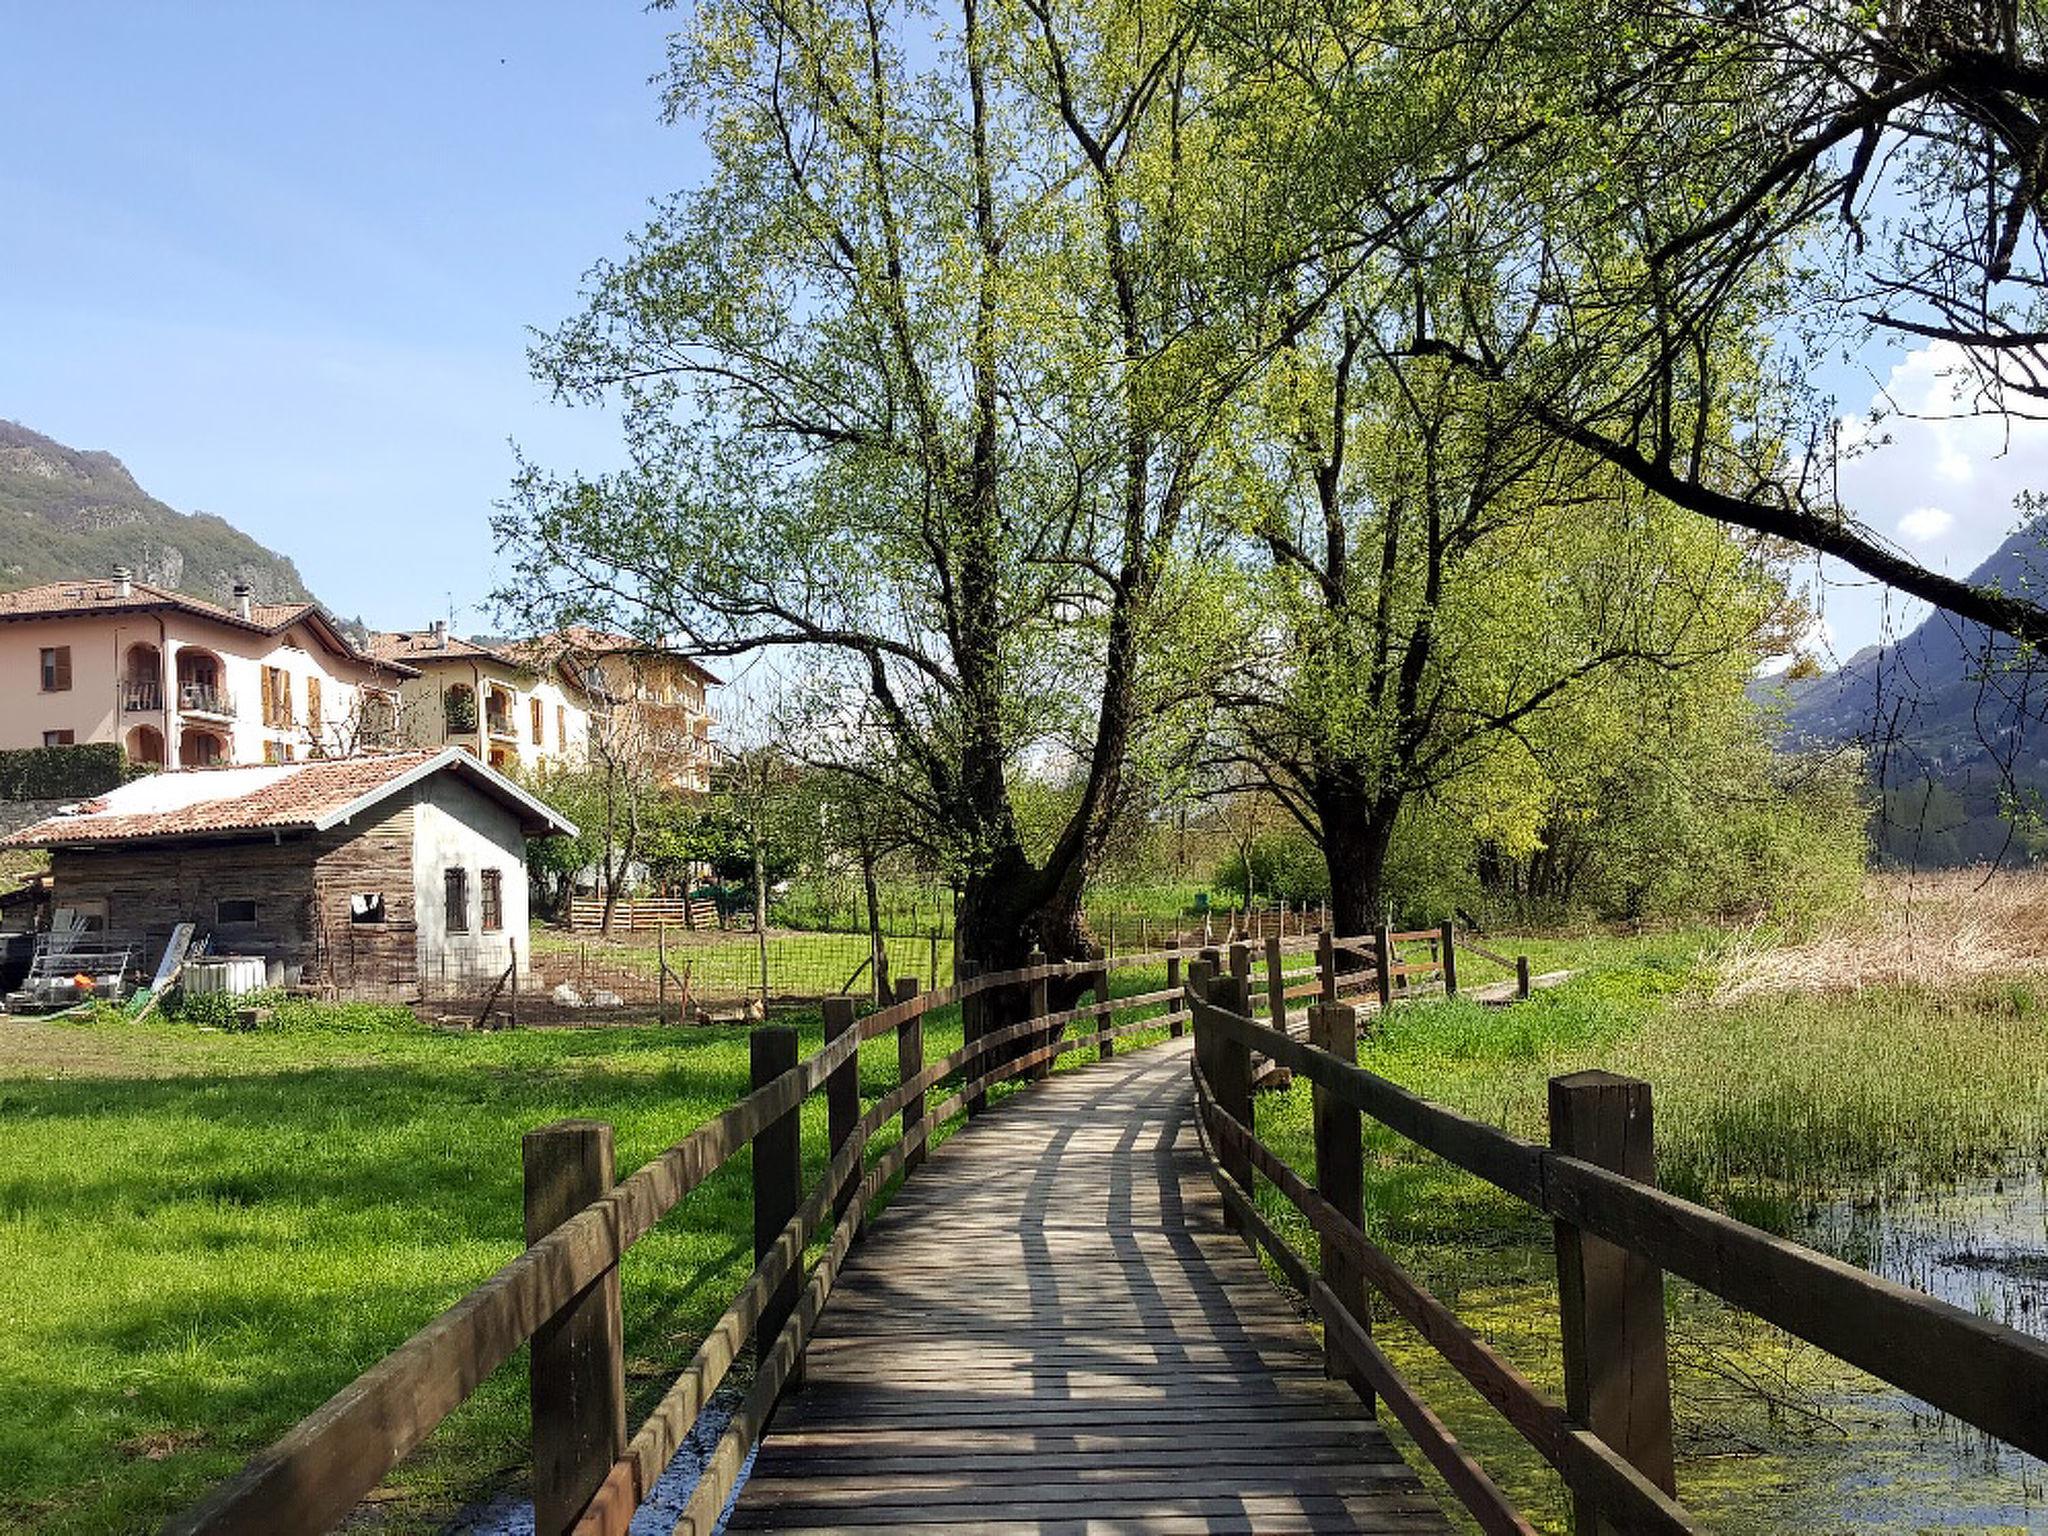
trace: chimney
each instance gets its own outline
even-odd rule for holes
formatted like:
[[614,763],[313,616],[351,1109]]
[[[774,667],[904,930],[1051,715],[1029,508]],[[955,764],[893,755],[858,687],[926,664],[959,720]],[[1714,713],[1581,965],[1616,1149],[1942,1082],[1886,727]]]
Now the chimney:
[[232,589],[236,610],[240,618],[246,621],[252,619],[252,594],[250,585],[246,582],[237,581]]
[[113,582],[114,596],[121,599],[127,599],[133,595],[132,572],[128,566],[118,565],[113,568]]
[[448,645],[448,622],[444,619],[435,619],[430,626],[430,647],[435,650],[446,650]]

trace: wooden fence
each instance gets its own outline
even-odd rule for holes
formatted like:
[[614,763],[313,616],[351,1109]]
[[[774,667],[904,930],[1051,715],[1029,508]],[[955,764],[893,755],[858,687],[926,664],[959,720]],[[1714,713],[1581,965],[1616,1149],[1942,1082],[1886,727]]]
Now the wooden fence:
[[[1579,1531],[1682,1532],[1696,1529],[1675,1496],[1663,1276],[1669,1270],[1974,1427],[2035,1456],[2048,1456],[2048,1343],[1657,1190],[1649,1084],[1598,1071],[1550,1081],[1550,1145],[1541,1147],[1425,1100],[1357,1065],[1358,1012],[1327,994],[1308,1010],[1305,1042],[1282,1014],[1271,1024],[1256,1019],[1249,945],[1191,961],[1188,982],[1202,1143],[1233,1226],[1274,1258],[1324,1321],[1331,1370],[1387,1404],[1485,1532],[1529,1533],[1533,1528],[1373,1343],[1366,1288],[1376,1290],[1558,1471],[1573,1494]],[[1362,1116],[1367,1116],[1554,1219],[1565,1384],[1562,1406],[1545,1395],[1373,1243],[1363,1227]],[[1314,1178],[1305,1178],[1257,1137],[1252,1084],[1254,1052],[1312,1081]],[[1319,1237],[1320,1263],[1314,1269],[1260,1213],[1252,1192],[1263,1177],[1309,1221]]]
[[[892,1005],[859,1018],[850,999],[827,1000],[825,1045],[800,1061],[795,1029],[769,1025],[751,1033],[753,1091],[621,1182],[613,1183],[611,1127],[572,1119],[529,1133],[523,1144],[526,1250],[333,1397],[206,1499],[170,1522],[167,1533],[308,1533],[330,1530],[491,1373],[529,1342],[536,1528],[592,1536],[622,1533],[751,1337],[756,1376],[698,1481],[678,1530],[710,1533],[783,1387],[799,1373],[802,1353],[847,1252],[885,1184],[919,1166],[934,1129],[962,1111],[978,1113],[995,1083],[1047,1075],[1058,1055],[1089,1047],[1112,1056],[1120,1039],[1142,1032],[1180,1034],[1187,1022],[1178,953],[1169,951],[1102,962],[1033,965],[926,992],[905,978]],[[627,1436],[619,1268],[622,1255],[731,1157],[751,1146],[756,1268],[682,1373],[637,1432]],[[831,1162],[807,1194],[802,1186],[800,1118],[805,1099],[822,1088],[827,1101]],[[857,1053],[861,1044],[887,1035],[895,1038],[899,1086],[861,1112]],[[927,1061],[922,1026],[929,1011],[958,1001],[964,1007],[966,1044],[941,1060]],[[1165,964],[1167,986],[1137,996],[1108,996],[1112,970]],[[1027,1018],[994,1028],[991,996],[1005,990],[1028,1000]],[[1047,992],[1056,978],[1079,982],[1092,1001],[1054,1013]],[[869,1140],[892,1119],[901,1119],[901,1137],[869,1160]],[[807,1271],[806,1253],[820,1235],[828,1241]]]
[[[709,899],[657,898],[622,899],[613,905],[612,928],[617,931],[655,930],[665,926],[691,931],[717,929],[720,925],[717,904]],[[574,896],[570,898],[567,925],[573,931],[595,931],[603,927],[605,902],[601,897]],[[751,931],[751,917],[747,916],[738,926]]]

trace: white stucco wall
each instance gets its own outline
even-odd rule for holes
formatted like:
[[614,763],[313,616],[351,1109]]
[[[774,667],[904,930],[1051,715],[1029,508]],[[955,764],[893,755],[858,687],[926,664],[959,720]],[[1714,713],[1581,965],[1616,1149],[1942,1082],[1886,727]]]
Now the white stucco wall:
[[[420,976],[430,991],[443,973],[453,977],[462,967],[491,972],[503,971],[516,938],[523,977],[530,969],[527,941],[529,912],[524,839],[517,816],[448,772],[433,776],[419,787],[415,804],[413,867]],[[446,926],[445,870],[461,866],[469,872],[469,934],[450,935]],[[489,934],[482,932],[482,871],[494,867],[502,873],[503,931]]]

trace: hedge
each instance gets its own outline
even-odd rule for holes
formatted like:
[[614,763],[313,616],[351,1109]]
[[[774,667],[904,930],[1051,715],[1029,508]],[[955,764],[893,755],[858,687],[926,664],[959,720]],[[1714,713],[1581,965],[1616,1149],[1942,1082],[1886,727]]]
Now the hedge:
[[0,801],[72,799],[102,794],[135,776],[123,749],[118,743],[91,743],[0,751]]

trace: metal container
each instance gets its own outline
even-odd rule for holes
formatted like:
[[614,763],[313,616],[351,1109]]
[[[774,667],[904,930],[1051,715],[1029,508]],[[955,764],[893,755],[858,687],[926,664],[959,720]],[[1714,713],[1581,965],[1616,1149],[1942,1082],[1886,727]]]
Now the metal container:
[[215,956],[189,961],[184,970],[183,985],[193,995],[222,994],[238,996],[262,991],[266,984],[266,962],[261,956]]

